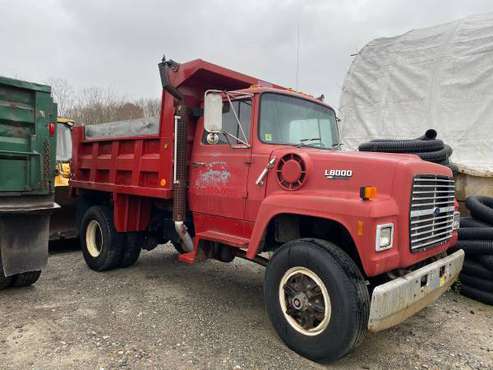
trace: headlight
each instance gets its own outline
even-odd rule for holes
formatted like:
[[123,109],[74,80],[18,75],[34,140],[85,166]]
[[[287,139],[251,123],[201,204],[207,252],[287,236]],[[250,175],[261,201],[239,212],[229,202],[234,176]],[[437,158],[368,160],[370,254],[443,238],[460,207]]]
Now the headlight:
[[453,217],[452,230],[458,230],[460,226],[460,212],[456,211],[455,210]]
[[393,235],[394,225],[391,223],[387,224],[377,225],[376,232],[376,239],[375,248],[377,252],[385,250],[392,248],[393,240]]

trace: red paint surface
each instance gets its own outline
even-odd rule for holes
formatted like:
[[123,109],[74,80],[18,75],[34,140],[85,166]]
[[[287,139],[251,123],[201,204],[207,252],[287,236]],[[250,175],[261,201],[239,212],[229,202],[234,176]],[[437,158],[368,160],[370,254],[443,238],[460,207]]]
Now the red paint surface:
[[291,159],[286,162],[282,168],[281,173],[281,178],[286,181],[290,183],[294,183],[295,182],[300,178],[302,169],[300,163],[292,159]]

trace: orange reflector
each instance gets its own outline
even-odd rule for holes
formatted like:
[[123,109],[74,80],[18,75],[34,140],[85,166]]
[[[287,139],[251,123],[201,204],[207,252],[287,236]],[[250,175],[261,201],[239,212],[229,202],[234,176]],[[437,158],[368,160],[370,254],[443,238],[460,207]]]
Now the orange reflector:
[[377,194],[377,188],[373,186],[365,186],[360,188],[360,195],[361,199],[366,200],[370,200],[375,198]]
[[357,235],[359,236],[363,236],[364,230],[364,222],[360,220],[358,220],[357,223]]
[[164,178],[160,180],[160,186],[164,187],[165,185],[166,187],[166,178],[165,180]]

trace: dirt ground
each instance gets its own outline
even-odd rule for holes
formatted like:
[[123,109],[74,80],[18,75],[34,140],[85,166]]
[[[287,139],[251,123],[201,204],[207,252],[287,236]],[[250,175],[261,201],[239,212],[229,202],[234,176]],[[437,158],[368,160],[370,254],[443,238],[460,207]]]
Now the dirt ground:
[[468,299],[450,291],[436,303],[397,327],[377,334],[368,335],[363,344],[344,359],[329,365],[320,365],[300,357],[282,344],[273,331],[265,313],[262,293],[263,267],[241,260],[228,264],[210,260],[191,266],[178,263],[174,250],[161,248],[143,254],[135,267],[97,274],[86,267],[79,250],[75,246],[59,245],[52,248],[48,267],[35,287],[0,292],[0,368],[5,369],[55,369],[60,368],[97,369],[130,368],[135,369],[168,368],[186,369],[195,368],[203,369],[316,368],[365,369],[404,368],[408,369],[493,368],[493,308]]

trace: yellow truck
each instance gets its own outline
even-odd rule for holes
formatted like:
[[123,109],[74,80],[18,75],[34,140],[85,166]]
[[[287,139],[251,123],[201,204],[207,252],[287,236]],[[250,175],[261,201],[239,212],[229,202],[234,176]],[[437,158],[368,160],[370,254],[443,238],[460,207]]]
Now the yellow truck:
[[71,172],[70,164],[72,156],[72,147],[71,130],[74,124],[73,119],[62,117],[57,117],[57,138],[56,161],[55,194],[55,200],[61,207],[53,213],[50,224],[50,240],[70,239],[78,236],[78,232],[75,221],[76,214],[75,205],[75,200],[71,197],[69,183]]

